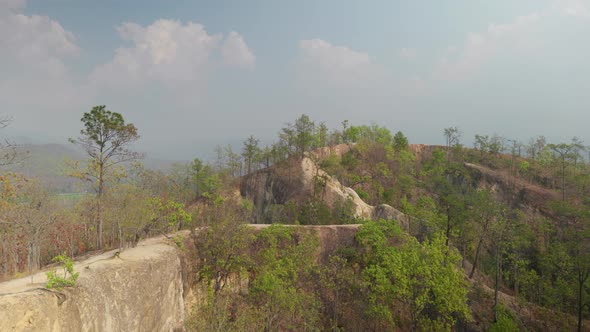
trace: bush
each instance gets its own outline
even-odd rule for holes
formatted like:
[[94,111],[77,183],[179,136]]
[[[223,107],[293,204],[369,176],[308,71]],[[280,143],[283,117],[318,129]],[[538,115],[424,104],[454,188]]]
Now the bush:
[[46,289],[54,289],[60,290],[64,287],[73,287],[79,275],[79,272],[74,272],[74,264],[73,260],[64,253],[53,258],[52,261],[59,263],[63,265],[63,277],[58,274],[57,269],[54,268],[46,273],[47,278]]
[[520,330],[517,324],[513,319],[509,312],[504,307],[500,307],[496,310],[498,310],[498,316],[497,321],[492,324],[488,330],[490,332],[511,332]]

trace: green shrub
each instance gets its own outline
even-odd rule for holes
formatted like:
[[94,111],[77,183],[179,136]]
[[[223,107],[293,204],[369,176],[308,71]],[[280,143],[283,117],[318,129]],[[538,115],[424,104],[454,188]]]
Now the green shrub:
[[520,331],[518,324],[514,320],[508,310],[502,307],[498,307],[498,316],[497,321],[492,324],[488,330],[488,332],[507,332]]
[[181,249],[185,249],[184,242],[184,237],[182,234],[178,234],[172,238],[173,242],[177,245],[177,247]]
[[60,274],[59,276],[56,268],[52,269],[46,273],[47,278],[46,289],[55,289],[60,290],[64,287],[73,287],[79,275],[79,272],[74,272],[74,264],[73,260],[64,253],[53,258],[52,261],[62,264],[63,268],[63,278]]

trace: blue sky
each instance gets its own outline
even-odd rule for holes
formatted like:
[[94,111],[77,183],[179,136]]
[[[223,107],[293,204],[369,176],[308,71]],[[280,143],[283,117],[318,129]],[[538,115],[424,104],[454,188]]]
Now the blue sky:
[[468,145],[474,134],[496,134],[525,141],[538,134],[556,142],[577,136],[590,144],[586,123],[590,123],[590,47],[590,0],[444,1],[293,1],[19,0],[0,0],[0,112],[15,118],[6,134],[33,138],[39,141],[63,142],[79,132],[80,116],[94,105],[104,104],[137,125],[143,138],[137,147],[155,157],[182,159],[207,156],[216,144],[236,144],[252,133],[269,143],[281,126],[304,113],[335,128],[344,118],[355,124],[375,123],[406,133],[412,143],[441,144],[443,127],[459,126]]

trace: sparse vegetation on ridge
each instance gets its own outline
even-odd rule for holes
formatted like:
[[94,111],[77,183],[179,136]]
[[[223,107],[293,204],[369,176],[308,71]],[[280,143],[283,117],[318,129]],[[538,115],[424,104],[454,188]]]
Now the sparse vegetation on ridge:
[[[332,130],[304,115],[279,130],[277,141],[264,147],[254,135],[247,138],[241,152],[227,146],[216,149],[217,157],[211,164],[195,158],[190,164],[176,165],[168,172],[151,170],[138,163],[110,168],[100,195],[82,195],[66,203],[57,199],[37,179],[12,172],[0,173],[0,253],[0,274],[5,277],[38,270],[58,255],[66,266],[64,277],[54,270],[49,271],[47,288],[73,286],[77,273],[67,269],[68,257],[98,249],[133,246],[142,238],[191,228],[199,268],[194,280],[209,293],[207,303],[197,308],[187,327],[197,330],[210,330],[215,325],[231,329],[294,330],[337,329],[389,330],[431,330],[507,328],[579,327],[588,317],[590,258],[589,230],[590,212],[590,167],[583,154],[585,147],[577,138],[567,143],[549,144],[541,136],[526,144],[496,136],[476,135],[474,149],[463,147],[459,128],[451,127],[441,131],[442,146],[412,145],[401,131],[394,134],[382,126],[351,125],[345,120],[341,128]],[[340,248],[331,257],[317,259],[318,238],[304,231],[276,225],[257,232],[249,229],[244,224],[258,222],[306,225],[362,223],[354,245]],[[379,215],[363,212],[361,208],[388,208],[400,210],[404,220],[380,220]],[[187,238],[172,237],[177,246],[183,249]],[[527,312],[516,310],[517,305],[528,308]],[[561,326],[553,317],[562,317]],[[139,135],[134,130],[129,138]]]

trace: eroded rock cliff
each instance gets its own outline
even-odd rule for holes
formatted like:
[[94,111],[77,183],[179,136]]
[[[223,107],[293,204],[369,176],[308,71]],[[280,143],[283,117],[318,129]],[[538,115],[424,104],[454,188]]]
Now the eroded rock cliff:
[[[0,283],[0,331],[102,331],[182,331],[185,315],[195,303],[202,303],[208,295],[186,289],[187,278],[193,278],[192,273],[181,261],[187,256],[170,241],[160,237],[141,241],[137,247],[125,250],[116,258],[114,250],[82,260],[75,264],[75,270],[81,273],[75,287],[56,291],[44,289],[46,278],[44,272],[33,276]],[[305,226],[319,237],[318,260],[324,261],[339,248],[355,246],[355,233],[360,225],[332,225],[328,226]],[[251,227],[261,229],[269,225],[251,225]]]
[[240,194],[254,202],[256,222],[261,223],[269,222],[265,216],[269,215],[271,207],[278,204],[282,205],[290,201],[296,201],[302,198],[317,197],[323,201],[330,209],[334,209],[345,201],[350,203],[354,217],[361,219],[396,219],[407,231],[409,223],[408,217],[401,212],[391,206],[384,204],[372,206],[363,201],[352,188],[346,187],[319,167],[319,162],[331,155],[341,156],[352,148],[347,144],[336,145],[336,146],[323,148],[307,154],[304,158],[288,160],[285,164],[271,167],[257,171],[243,177],[240,184]]
[[75,287],[56,291],[43,290],[46,276],[42,273],[33,276],[31,285],[31,277],[14,280],[0,284],[0,331],[172,331],[182,328],[184,317],[183,286],[180,259],[177,250],[159,237],[142,242],[135,248],[125,250],[118,258],[111,252],[89,258],[76,264],[74,269],[80,272],[80,276]]

